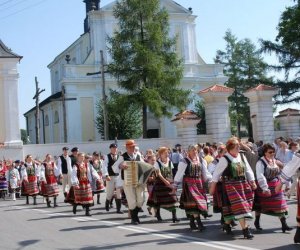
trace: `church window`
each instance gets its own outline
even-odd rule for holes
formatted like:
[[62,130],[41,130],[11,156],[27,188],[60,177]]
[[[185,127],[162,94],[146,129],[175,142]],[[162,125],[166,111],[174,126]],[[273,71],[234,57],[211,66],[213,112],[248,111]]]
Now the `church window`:
[[56,123],[54,124],[59,123],[59,116],[58,111],[55,111],[54,118],[54,123]]
[[49,118],[47,114],[45,117],[45,126],[49,126]]

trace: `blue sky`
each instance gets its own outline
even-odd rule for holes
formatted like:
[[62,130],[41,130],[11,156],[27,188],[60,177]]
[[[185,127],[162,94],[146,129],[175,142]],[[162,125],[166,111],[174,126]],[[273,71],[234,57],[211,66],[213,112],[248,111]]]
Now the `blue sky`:
[[[0,0],[0,39],[11,49],[23,57],[19,66],[19,88],[20,124],[21,128],[25,128],[25,119],[22,115],[35,105],[33,99],[35,88],[34,79],[36,75],[41,87],[47,90],[41,94],[41,101],[49,96],[51,91],[50,80],[50,73],[47,66],[55,57],[77,39],[83,32],[83,21],[85,17],[85,5],[82,0]],[[192,7],[193,13],[198,16],[196,20],[197,44],[198,50],[202,58],[208,63],[212,63],[217,50],[225,48],[224,35],[226,30],[230,29],[240,39],[249,38],[256,44],[259,38],[274,40],[277,33],[276,26],[285,7],[293,4],[293,0],[175,0],[181,5],[187,8]],[[101,0],[101,7],[113,1],[111,0]],[[275,57],[267,57],[267,62],[275,62]],[[300,105],[291,105],[295,108],[300,108]]]

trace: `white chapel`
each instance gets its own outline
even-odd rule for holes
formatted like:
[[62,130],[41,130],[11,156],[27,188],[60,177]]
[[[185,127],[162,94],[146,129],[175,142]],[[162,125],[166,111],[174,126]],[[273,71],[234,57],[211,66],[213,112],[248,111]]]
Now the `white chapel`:
[[[109,63],[111,59],[107,51],[106,38],[112,35],[117,26],[117,21],[112,14],[116,1],[100,8],[100,0],[84,0],[86,7],[86,18],[84,22],[84,32],[77,40],[58,55],[54,59],[48,66],[51,77],[51,95],[40,103],[41,114],[40,121],[40,143],[47,143],[101,141],[101,136],[97,131],[95,123],[97,113],[96,104],[102,97],[102,90],[101,75],[87,75],[87,73],[98,72],[100,68],[100,49],[104,54],[104,62]],[[227,79],[223,74],[223,66],[218,64],[206,64],[199,54],[196,47],[195,17],[191,8],[187,9],[172,0],[160,0],[161,7],[165,7],[169,14],[170,36],[178,35],[176,48],[179,56],[183,58],[184,68],[184,76],[181,83],[183,88],[198,91],[208,88],[214,84],[223,85]],[[148,129],[159,137],[166,138],[175,138],[177,133],[175,124],[171,122],[172,118],[157,119],[149,114]],[[27,121],[27,129],[31,142],[35,144],[35,107],[24,114]],[[116,80],[105,73],[106,91],[117,88]],[[174,110],[174,115],[179,111]]]

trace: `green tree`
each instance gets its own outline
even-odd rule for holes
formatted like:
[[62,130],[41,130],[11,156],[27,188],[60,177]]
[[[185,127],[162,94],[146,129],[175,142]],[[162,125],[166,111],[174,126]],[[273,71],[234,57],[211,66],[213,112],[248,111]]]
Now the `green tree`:
[[201,101],[196,102],[195,107],[195,111],[197,114],[201,119],[201,120],[197,125],[197,134],[206,134],[206,125],[205,112],[205,108],[204,103],[201,99]]
[[[120,95],[115,91],[111,91],[110,96],[107,101],[107,111],[108,125],[109,129],[108,134],[109,140],[112,140],[116,138],[121,139],[137,138],[141,136],[142,132],[142,125],[141,112],[134,103],[128,105],[127,100]],[[97,109],[96,126],[99,132],[102,136],[104,133],[103,105],[103,104],[100,100],[97,104]]]
[[164,116],[172,116],[171,110],[175,107],[181,110],[187,106],[189,91],[179,88],[180,82],[183,75],[183,68],[182,61],[178,57],[175,50],[176,38],[169,38],[169,31],[168,14],[165,9],[160,9],[159,0],[119,0],[114,9],[114,16],[118,20],[119,28],[112,37],[108,38],[109,47],[108,49],[112,57],[112,62],[108,66],[108,72],[117,79],[119,87],[123,90],[122,94],[128,103],[134,104],[142,110],[143,126],[143,137],[147,138],[147,111],[151,112],[158,118]]
[[278,34],[274,42],[266,40],[261,40],[262,50],[267,53],[275,53],[279,61],[279,65],[270,65],[270,67],[276,71],[281,71],[285,72],[285,76],[283,80],[279,79],[275,80],[275,85],[279,88],[280,92],[275,98],[276,101],[275,104],[281,104],[295,102],[300,102],[299,90],[300,86],[300,80],[299,76],[300,70],[300,7],[300,1],[294,1],[296,4],[290,7],[287,7],[280,17],[279,23],[277,28],[278,30]]
[[226,46],[225,51],[218,50],[216,54],[215,62],[218,63],[224,64],[224,75],[228,77],[228,80],[225,85],[234,89],[233,94],[229,97],[230,105],[229,111],[232,127],[232,133],[240,137],[241,125],[245,125],[251,136],[250,110],[248,104],[248,99],[242,94],[247,90],[258,85],[260,83],[271,84],[271,79],[266,77],[267,71],[267,65],[263,60],[261,53],[249,39],[245,39],[238,41],[237,37],[233,35],[229,29],[225,34],[224,40],[226,41]]
[[20,129],[21,135],[21,140],[22,140],[24,145],[29,143],[28,138],[27,130],[23,129]]

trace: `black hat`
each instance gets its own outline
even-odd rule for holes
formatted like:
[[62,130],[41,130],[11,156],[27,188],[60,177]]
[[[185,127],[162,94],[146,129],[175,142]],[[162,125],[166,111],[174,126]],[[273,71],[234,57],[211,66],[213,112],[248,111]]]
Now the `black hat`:
[[110,144],[109,148],[117,148],[118,147],[116,143],[111,143],[113,144]]
[[95,151],[93,152],[93,156],[99,156],[101,154],[99,152]]
[[20,160],[15,160],[15,162],[13,163],[19,164],[20,162]]
[[65,150],[69,150],[69,148],[67,147],[63,147],[62,150],[64,151]]
[[181,147],[181,144],[176,144],[175,147],[178,148],[176,147]]
[[79,151],[78,147],[75,147],[71,149],[71,152],[78,152]]

